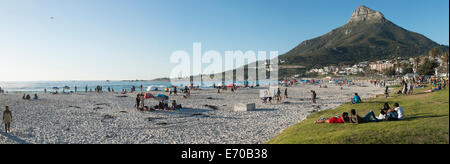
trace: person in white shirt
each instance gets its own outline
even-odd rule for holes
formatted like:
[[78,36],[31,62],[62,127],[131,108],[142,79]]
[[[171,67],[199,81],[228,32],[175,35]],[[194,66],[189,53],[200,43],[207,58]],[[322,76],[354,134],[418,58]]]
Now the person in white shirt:
[[404,118],[404,111],[402,107],[400,107],[398,103],[395,103],[394,105],[395,109],[394,109],[397,113],[398,114],[398,118],[399,120],[403,120]]

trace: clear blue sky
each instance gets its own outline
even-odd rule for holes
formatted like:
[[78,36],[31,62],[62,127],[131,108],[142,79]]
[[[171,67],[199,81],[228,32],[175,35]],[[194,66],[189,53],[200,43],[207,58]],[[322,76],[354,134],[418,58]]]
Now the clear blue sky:
[[355,9],[361,4],[381,12],[391,21],[409,30],[423,34],[440,44],[449,45],[449,0],[279,0],[0,0],[0,81],[72,80],[94,80],[149,79],[167,76],[173,66],[169,62],[169,57],[175,50],[185,50],[192,53],[192,42],[199,42],[203,44],[203,51],[214,50],[221,52],[228,50],[258,50],[271,51],[276,50],[283,54],[301,42],[324,34],[346,23]]

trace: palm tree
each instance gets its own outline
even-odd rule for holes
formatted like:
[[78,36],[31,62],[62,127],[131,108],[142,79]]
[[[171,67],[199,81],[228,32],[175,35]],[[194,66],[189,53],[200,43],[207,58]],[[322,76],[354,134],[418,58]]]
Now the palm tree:
[[[429,56],[430,56],[432,61],[435,62],[437,57],[439,56],[440,52],[440,50],[439,49],[435,47],[434,49],[433,47],[433,49],[429,51]],[[435,72],[437,73],[437,68],[435,68]]]
[[438,57],[440,53],[440,50],[438,48],[434,48],[429,51],[429,55],[433,60],[437,59],[435,58]]
[[418,65],[419,65],[421,61],[420,57],[416,57],[415,59],[414,57],[414,63],[415,73],[417,73]]
[[443,53],[442,57],[441,55],[442,62],[445,62],[445,68],[446,68],[445,70],[447,74],[447,79],[449,76],[449,52],[444,52],[446,53]]

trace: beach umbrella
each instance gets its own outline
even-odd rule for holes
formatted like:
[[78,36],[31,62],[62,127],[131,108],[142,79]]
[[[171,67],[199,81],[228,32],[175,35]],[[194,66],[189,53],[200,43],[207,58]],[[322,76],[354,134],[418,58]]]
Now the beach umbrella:
[[64,86],[63,90],[64,89],[67,90],[71,88],[68,86]]
[[170,98],[166,95],[162,94],[159,94],[153,97],[156,99],[161,100],[162,100]]
[[58,87],[54,87],[51,89],[55,90],[59,90],[59,88]]

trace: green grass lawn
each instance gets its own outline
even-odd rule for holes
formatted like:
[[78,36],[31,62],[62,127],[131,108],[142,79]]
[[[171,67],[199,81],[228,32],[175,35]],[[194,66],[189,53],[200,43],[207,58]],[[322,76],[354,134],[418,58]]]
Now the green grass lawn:
[[[344,104],[335,109],[318,112],[311,115],[302,122],[288,128],[279,135],[267,143],[270,144],[434,144],[449,143],[449,91],[448,89],[431,93],[422,93],[427,89],[416,89],[414,94],[409,96],[397,95],[392,94],[392,97],[387,99],[381,97],[369,100],[365,100],[365,103],[354,105]],[[363,116],[371,110],[374,110],[377,116],[385,101],[389,103],[392,108],[396,101],[404,108],[405,116],[405,120],[399,121],[387,121],[372,123],[358,124],[315,124],[314,122],[319,118],[328,118],[340,115],[344,112],[350,113],[350,109],[356,109],[359,115]]]

